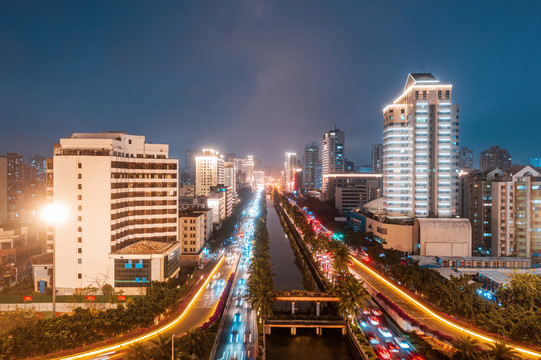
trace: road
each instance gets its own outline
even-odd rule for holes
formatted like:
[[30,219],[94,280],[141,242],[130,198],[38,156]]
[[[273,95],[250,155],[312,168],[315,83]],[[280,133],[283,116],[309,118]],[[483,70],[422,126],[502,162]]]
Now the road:
[[232,296],[228,311],[223,315],[225,316],[221,335],[218,340],[218,344],[214,359],[221,360],[248,360],[255,359],[257,355],[258,338],[257,323],[257,318],[255,313],[244,299],[244,296],[247,292],[248,268],[251,260],[252,250],[252,244],[255,227],[255,220],[259,215],[260,209],[258,209],[260,192],[247,211],[247,216],[242,224],[240,233],[244,236],[236,238],[238,248],[242,250],[239,261],[235,283],[232,289]]
[[[413,318],[435,330],[437,330],[444,334],[457,338],[470,335],[482,342],[493,342],[494,339],[479,332],[475,329],[461,325],[444,315],[439,313],[428,305],[415,298],[383,276],[361,262],[359,259],[352,256],[353,264],[350,269],[378,292],[383,294],[402,309],[406,313]],[[526,359],[537,359],[541,357],[541,353],[523,347],[511,345],[515,349],[520,352],[522,357]]]

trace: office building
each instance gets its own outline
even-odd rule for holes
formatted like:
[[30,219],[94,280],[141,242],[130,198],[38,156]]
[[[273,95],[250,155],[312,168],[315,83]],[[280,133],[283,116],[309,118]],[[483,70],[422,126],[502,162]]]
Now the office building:
[[189,210],[179,212],[179,221],[178,225],[179,229],[179,240],[181,244],[181,265],[193,265],[199,262],[203,250],[210,239],[212,230],[212,209],[202,209],[200,210]]
[[383,159],[383,144],[374,144],[372,145],[371,156],[371,172],[374,173],[382,173]]
[[306,145],[304,151],[302,164],[303,174],[303,189],[308,190],[312,189],[316,189],[316,185],[317,181],[316,176],[316,168],[320,162],[319,155],[319,144],[315,142]]
[[330,174],[324,175],[324,181],[326,182],[328,189],[323,195],[325,200],[335,199],[335,206],[342,214],[346,214],[347,211],[352,210],[359,206],[378,198],[381,196],[382,178],[382,174],[348,173],[342,174]]
[[[76,293],[87,286],[95,286],[97,279],[125,288],[144,288],[154,279],[163,279],[177,274],[170,263],[155,269],[154,256],[161,259],[178,250],[177,236],[178,208],[177,200],[178,160],[169,158],[169,145],[145,143],[145,137],[118,132],[74,133],[68,138],[60,139],[60,143],[55,145],[51,168],[47,175],[48,192],[55,202],[67,207],[68,220],[54,226],[55,259],[56,263],[55,273],[56,285],[59,294]],[[144,241],[144,246],[131,246],[128,251],[123,249]],[[139,258],[138,248],[143,252]],[[150,271],[159,271],[148,275]]]
[[503,149],[498,146],[491,146],[489,149],[482,151],[479,160],[479,168],[482,170],[489,170],[494,168],[498,168],[504,171],[506,171],[510,169],[512,165],[512,158],[510,153],[505,149]]
[[224,162],[224,186],[232,188],[235,193],[237,189],[237,173],[236,162],[234,161],[228,161]]
[[322,175],[334,173],[345,173],[345,133],[336,128],[327,132],[323,135],[322,150]]
[[6,222],[8,218],[8,187],[7,164],[7,157],[3,156],[0,156],[0,225]]
[[298,166],[297,161],[297,157],[296,153],[290,152],[286,152],[285,156],[284,171],[284,183],[285,187],[284,188],[286,192],[292,192],[296,189],[295,178],[295,174]]
[[209,196],[212,186],[222,185],[225,183],[224,170],[224,163],[223,156],[216,151],[211,149],[203,149],[203,151],[195,156],[195,168],[196,172],[195,183],[196,186],[195,191],[195,195],[200,196]]
[[459,158],[459,168],[462,169],[473,169],[474,167],[474,159],[473,150],[471,150],[467,147],[463,147],[460,149]]
[[531,257],[535,264],[541,263],[541,173],[530,166],[515,166],[497,179],[492,181],[492,256],[508,256]]
[[457,215],[458,207],[458,162],[459,110],[458,105],[452,103],[452,84],[442,84],[430,73],[409,73],[403,92],[394,102],[383,109],[384,129],[383,156],[383,203],[385,211],[391,216],[426,217],[430,216],[447,217]]
[[462,178],[465,184],[463,200],[465,213],[460,215],[469,219],[472,227],[472,246],[474,253],[485,255],[491,249],[492,235],[492,182],[503,175],[503,171],[497,169],[493,169],[488,171],[476,170],[469,173]]

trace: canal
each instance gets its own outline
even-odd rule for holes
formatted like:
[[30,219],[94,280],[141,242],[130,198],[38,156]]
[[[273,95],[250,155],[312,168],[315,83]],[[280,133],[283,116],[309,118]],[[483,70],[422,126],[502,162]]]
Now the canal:
[[[342,359],[354,359],[345,339],[341,334],[341,332],[327,329],[323,331],[323,336],[317,336],[312,328],[305,331],[298,329],[295,336],[290,335],[290,329],[272,329],[272,335],[267,335],[266,341],[267,353],[267,359],[271,360],[294,359],[305,360]],[[276,291],[303,290],[313,290],[313,281],[307,281],[306,270],[303,277],[302,267],[296,259],[291,244],[282,227],[275,208],[271,199],[267,198],[267,225],[269,236],[270,255],[274,274],[274,287]]]

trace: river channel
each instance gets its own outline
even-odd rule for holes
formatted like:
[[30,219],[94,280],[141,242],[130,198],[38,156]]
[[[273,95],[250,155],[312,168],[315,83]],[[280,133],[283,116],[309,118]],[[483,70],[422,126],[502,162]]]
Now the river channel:
[[[354,359],[345,339],[340,331],[328,330],[323,330],[323,336],[316,336],[314,329],[297,330],[297,335],[292,336],[289,329],[273,329],[272,334],[266,337],[267,359],[271,360],[294,359],[301,360]],[[303,275],[295,263],[295,257],[288,238],[285,234],[271,199],[267,199],[267,226],[269,234],[270,255],[274,274],[274,288],[278,291],[287,291],[295,289],[304,290]]]

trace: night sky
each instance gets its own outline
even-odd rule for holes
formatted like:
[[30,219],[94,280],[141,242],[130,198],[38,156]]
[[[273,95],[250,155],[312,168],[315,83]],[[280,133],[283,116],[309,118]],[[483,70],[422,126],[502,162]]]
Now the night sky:
[[454,84],[454,101],[460,105],[460,145],[474,148],[476,160],[481,150],[497,144],[510,150],[515,163],[526,163],[529,156],[541,156],[539,103],[541,96],[541,2],[537,1],[316,1],[261,1],[253,0],[231,1],[31,1],[16,0],[0,3],[0,152],[51,155],[54,142],[75,132],[120,131],[147,136],[148,141],[170,144],[170,156],[183,158],[185,148],[209,146],[240,155],[252,154],[268,165],[282,165],[284,151],[301,151],[306,143],[321,139],[322,134],[336,125],[346,132],[346,157],[359,165],[369,163],[371,143],[382,143],[382,108],[400,95],[409,72],[431,71],[440,81]]

